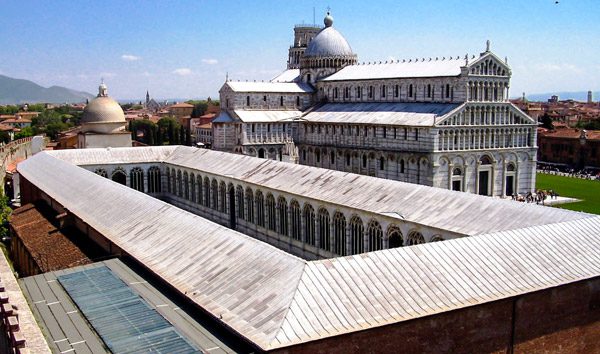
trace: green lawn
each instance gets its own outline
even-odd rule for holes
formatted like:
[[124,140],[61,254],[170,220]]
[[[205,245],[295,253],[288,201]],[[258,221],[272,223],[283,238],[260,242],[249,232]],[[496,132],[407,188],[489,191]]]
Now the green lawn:
[[582,200],[581,202],[561,204],[556,207],[578,211],[582,211],[595,214],[600,214],[600,181],[594,180],[586,180],[575,178],[552,175],[537,173],[536,189],[550,190],[551,189],[557,192],[560,196],[576,198]]

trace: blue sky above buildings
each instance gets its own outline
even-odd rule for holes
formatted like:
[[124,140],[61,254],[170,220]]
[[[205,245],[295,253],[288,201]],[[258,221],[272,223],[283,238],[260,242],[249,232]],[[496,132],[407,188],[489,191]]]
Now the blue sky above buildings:
[[62,1],[3,0],[0,33],[0,74],[32,80],[45,86],[59,85],[94,93],[101,77],[106,80],[111,96],[119,98],[142,98],[148,88],[153,98],[193,98],[216,97],[227,72],[232,79],[269,80],[285,68],[288,48],[293,42],[293,25],[313,22],[313,7],[317,23],[321,24],[328,5],[335,20],[334,25],[346,38],[361,62],[423,57],[476,55],[485,49],[485,40],[491,40],[492,51],[501,57],[507,56],[512,70],[511,97],[523,93],[600,90],[600,48],[598,44],[600,4],[597,0],[556,0],[446,1],[382,1],[334,0],[326,1],[203,1]]

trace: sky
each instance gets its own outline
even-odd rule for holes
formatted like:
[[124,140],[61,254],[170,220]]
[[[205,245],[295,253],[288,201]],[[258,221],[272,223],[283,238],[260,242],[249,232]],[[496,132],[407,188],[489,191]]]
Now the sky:
[[96,94],[101,77],[106,82],[111,96],[120,99],[142,99],[148,89],[152,98],[215,98],[227,75],[233,80],[269,80],[285,69],[288,50],[293,41],[293,25],[313,22],[313,8],[317,24],[321,24],[328,6],[334,19],[334,27],[344,35],[361,62],[430,57],[476,55],[485,50],[485,40],[491,40],[491,50],[501,58],[507,57],[512,70],[511,96],[558,91],[600,90],[600,20],[600,0],[541,0],[418,0],[366,1],[362,0],[294,1],[270,0],[252,1],[208,0],[182,1],[52,0],[0,0],[0,74],[33,81],[45,87],[57,85]]

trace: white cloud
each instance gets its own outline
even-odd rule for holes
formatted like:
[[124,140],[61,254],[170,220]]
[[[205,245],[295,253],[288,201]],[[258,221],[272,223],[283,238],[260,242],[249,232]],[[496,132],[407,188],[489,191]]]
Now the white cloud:
[[211,65],[213,65],[218,64],[218,60],[216,59],[212,59],[213,58],[209,59],[202,59],[201,61],[206,64]]
[[177,75],[184,76],[188,76],[192,74],[192,73],[191,69],[187,68],[177,68],[179,69],[175,69],[172,73]]
[[141,60],[141,57],[129,54],[123,54],[121,57],[122,60],[131,62],[132,61],[136,61]]

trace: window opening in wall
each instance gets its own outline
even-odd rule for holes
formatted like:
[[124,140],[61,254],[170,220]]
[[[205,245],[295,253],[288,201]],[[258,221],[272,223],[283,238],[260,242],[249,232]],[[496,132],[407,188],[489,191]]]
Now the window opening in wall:
[[359,126],[356,126],[356,135],[359,136],[360,134],[360,130]]
[[300,106],[300,98],[298,95],[296,98],[296,106]]
[[254,133],[255,131],[255,123],[252,123],[251,126],[251,132]]
[[283,96],[280,96],[280,106],[283,106],[284,104],[284,100]]
[[383,131],[383,138],[386,138],[387,136],[386,137],[387,133],[387,127],[384,126],[382,129]]
[[229,99],[227,97],[226,102],[226,107],[229,108],[230,107],[229,103]]
[[368,156],[364,155],[362,157],[362,167],[365,168],[367,167],[367,157]]
[[386,97],[386,87],[384,84],[381,88],[381,97],[384,98]]
[[427,87],[427,97],[430,98],[431,98],[432,94],[432,89],[431,84],[428,84]]
[[351,244],[352,249],[351,250],[351,254],[359,254],[364,252],[364,227],[362,221],[359,216],[354,216],[350,222]]
[[384,157],[380,157],[380,170],[384,170],[385,168],[385,159]]
[[346,165],[349,166],[351,162],[351,158],[350,154],[346,154]]
[[400,173],[403,173],[401,174],[405,173],[405,162],[402,158],[400,161]]
[[415,130],[415,140],[418,141],[419,139],[419,130],[417,127]]
[[448,84],[446,84],[446,98],[449,98],[450,96],[450,85]]
[[373,98],[373,86],[369,86],[368,96],[369,98]]
[[319,150],[316,150],[315,153],[316,162],[319,163],[320,163],[320,154]]
[[309,82],[310,84],[311,80],[311,74],[307,74],[307,82]]
[[247,96],[246,99],[246,105],[249,106],[250,106],[250,96]]
[[394,95],[396,98],[399,97],[399,85],[395,85],[394,91]]
[[335,153],[336,152],[332,151],[330,153],[330,162],[331,164],[335,164]]
[[408,96],[412,98],[413,96],[413,85],[411,84],[409,85]]
[[338,98],[338,89],[336,86],[334,89],[334,98],[338,99],[336,98]]
[[267,95],[263,96],[263,101],[266,102],[267,100],[267,96],[265,96]]
[[404,127],[406,128],[402,128],[404,129],[404,140],[407,140],[408,138],[408,128]]
[[394,127],[393,130],[393,138],[396,139],[397,137],[397,128]]

